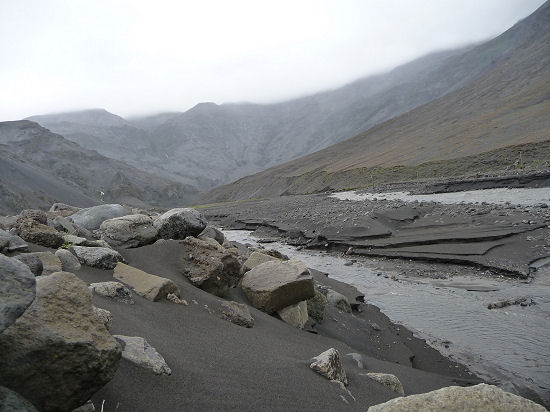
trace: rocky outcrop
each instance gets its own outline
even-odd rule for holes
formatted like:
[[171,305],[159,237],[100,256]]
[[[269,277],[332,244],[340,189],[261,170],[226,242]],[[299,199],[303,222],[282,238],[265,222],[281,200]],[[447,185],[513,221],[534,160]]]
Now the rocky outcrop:
[[70,250],[76,255],[80,263],[93,267],[104,269],[113,269],[118,262],[123,262],[124,258],[116,251],[110,248],[98,247],[72,246]]
[[48,226],[30,218],[26,218],[19,222],[16,231],[21,238],[28,242],[51,248],[57,248],[64,244],[64,238],[62,234],[56,230]]
[[237,284],[240,277],[240,272],[241,266],[237,258],[213,240],[201,240],[191,237],[184,239],[181,243],[184,248],[184,252],[182,261],[183,267],[183,274],[188,277],[191,283],[197,287],[216,295],[221,296],[231,287]]
[[184,239],[189,236],[197,236],[206,228],[207,222],[206,220],[200,212],[191,208],[176,208],[168,211],[154,220],[153,225],[158,231],[158,237],[165,239]]
[[276,261],[281,260],[274,257],[260,252],[254,251],[248,258],[243,265],[242,272],[245,273],[257,266],[263,263],[270,261]]
[[215,240],[221,245],[223,245],[225,238],[224,234],[219,230],[213,226],[207,225],[207,227],[196,237],[202,240],[206,238],[211,238]]
[[38,412],[38,410],[27,400],[17,393],[3,386],[0,386],[0,412]]
[[97,230],[103,221],[127,215],[127,212],[125,208],[119,204],[105,204],[88,208],[82,209],[70,216],[71,220],[77,225],[88,230]]
[[367,412],[434,412],[438,411],[455,412],[467,411],[474,412],[545,412],[545,408],[531,401],[516,395],[510,394],[495,386],[484,384],[479,384],[472,387],[466,387],[452,386],[426,393],[396,398],[384,403],[370,407]]
[[346,386],[348,385],[348,380],[340,360],[339,352],[335,348],[331,348],[326,351],[311,359],[314,361],[310,364],[310,368],[331,380],[340,382]]
[[61,262],[62,270],[70,272],[77,271],[81,268],[81,265],[77,258],[70,251],[66,249],[59,249],[54,253]]
[[138,269],[120,262],[114,267],[114,278],[124,283],[132,288],[135,293],[151,301],[157,301],[164,298],[171,293],[180,298],[180,292],[177,286],[169,279],[150,274]]
[[14,323],[17,318],[21,316],[34,299],[36,291],[35,284],[35,277],[28,267],[21,262],[15,259],[0,255],[0,333],[5,329]]
[[242,289],[253,306],[268,313],[273,313],[286,307],[311,298],[314,296],[314,289],[312,277],[307,268],[301,262],[294,260],[287,261],[270,261],[262,264],[247,272],[244,276],[242,282]]
[[47,224],[47,216],[45,212],[41,210],[35,209],[25,209],[20,212],[18,216],[18,220],[23,221],[29,219],[42,224]]
[[25,264],[31,271],[35,276],[39,276],[43,274],[44,265],[42,261],[39,256],[35,253],[26,253],[15,256],[15,258]]
[[104,297],[111,298],[120,302],[128,304],[134,304],[134,302],[131,291],[124,285],[122,283],[113,281],[106,282],[99,282],[90,284],[89,289],[93,292],[99,295]]
[[399,395],[403,396],[405,395],[404,390],[402,384],[398,378],[394,374],[378,373],[367,373],[365,376],[380,383],[381,384],[387,387],[394,392],[398,393]]
[[23,314],[14,324],[0,335],[0,383],[19,392],[40,410],[47,411],[69,411],[85,403],[92,395],[112,378],[118,366],[121,354],[120,348],[116,341],[108,332],[103,324],[93,313],[90,293],[85,283],[71,273],[61,272],[50,276],[37,278],[36,298]]
[[123,349],[122,354],[123,358],[142,367],[150,369],[157,375],[170,375],[171,371],[164,359],[143,337],[132,337],[120,335],[113,335],[120,343]]
[[243,327],[250,328],[254,326],[254,320],[247,305],[242,304],[232,301],[228,301],[221,304],[222,318],[230,322]]
[[282,309],[277,312],[280,318],[286,323],[296,328],[303,329],[308,320],[308,316],[307,301],[302,301],[296,304],[291,305]]
[[127,248],[137,247],[152,243],[157,239],[157,229],[153,227],[153,220],[148,216],[141,214],[134,214],[106,220],[101,225],[99,231],[102,239],[112,246],[116,247]]

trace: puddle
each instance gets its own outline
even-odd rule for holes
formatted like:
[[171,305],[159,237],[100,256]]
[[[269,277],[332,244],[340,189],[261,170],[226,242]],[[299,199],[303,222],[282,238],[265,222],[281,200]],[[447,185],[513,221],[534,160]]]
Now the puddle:
[[[268,245],[291,257],[302,261],[309,267],[328,273],[331,278],[353,285],[394,322],[404,325],[428,341],[444,354],[468,365],[472,371],[507,390],[514,392],[516,387],[528,387],[536,392],[546,403],[550,403],[550,284],[550,266],[541,267],[534,281],[529,284],[514,279],[484,278],[475,275],[457,276],[447,280],[422,278],[401,278],[397,281],[378,275],[373,265],[369,267],[368,260],[345,266],[348,259],[320,251],[304,250],[298,251],[293,247],[276,242]],[[487,303],[522,296],[531,297],[537,305],[523,307],[518,305],[494,310],[487,309]],[[225,234],[228,239],[257,245],[257,240],[246,231],[226,230]],[[441,342],[447,342],[448,349]]]

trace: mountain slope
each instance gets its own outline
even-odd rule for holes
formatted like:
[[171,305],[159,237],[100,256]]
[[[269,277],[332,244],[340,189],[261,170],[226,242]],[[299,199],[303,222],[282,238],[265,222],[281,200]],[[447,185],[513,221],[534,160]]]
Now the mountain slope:
[[105,157],[92,150],[88,150],[30,121],[0,122],[0,145],[1,159],[0,190],[3,194],[0,204],[0,212],[7,213],[20,211],[21,205],[28,207],[47,207],[54,201],[60,201],[81,206],[101,203],[101,196],[100,192],[104,192],[103,200],[120,202],[138,206],[148,204],[167,205],[182,205],[196,195],[194,189],[172,181],[143,172],[122,162]]
[[430,161],[451,159],[474,155],[508,146],[550,140],[550,3],[547,2],[533,14],[500,36],[471,50],[458,59],[463,62],[476,60],[470,56],[484,56],[498,50],[503,50],[501,57],[492,60],[489,66],[470,82],[444,96],[338,144],[288,163],[242,179],[232,184],[214,190],[202,197],[204,201],[222,200],[279,195],[285,193],[299,193],[338,188],[335,182],[346,176],[355,175],[355,181],[367,185],[378,168],[390,168],[394,166],[414,166]]

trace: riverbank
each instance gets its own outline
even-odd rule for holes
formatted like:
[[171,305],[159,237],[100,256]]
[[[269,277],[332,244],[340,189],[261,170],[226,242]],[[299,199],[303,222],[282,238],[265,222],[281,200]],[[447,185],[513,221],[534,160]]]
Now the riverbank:
[[[312,195],[279,198],[236,205],[210,207],[204,211],[207,216],[228,228],[253,230],[252,237],[239,234],[236,238],[269,246],[273,243],[288,254],[305,260],[339,279],[356,286],[391,319],[412,328],[442,352],[472,366],[487,379],[526,396],[548,398],[550,388],[543,362],[549,355],[545,337],[540,337],[539,332],[547,329],[550,312],[550,288],[542,279],[548,276],[541,270],[535,271],[536,262],[549,255],[548,209],[539,204],[523,205],[478,203],[443,205],[430,202],[407,203],[399,200],[381,200],[343,201],[323,195]],[[431,227],[430,237],[407,239],[408,245],[399,245],[402,257],[388,251],[394,248],[387,240],[394,236],[399,240],[409,225],[416,230],[408,233],[419,233],[419,227]],[[534,296],[537,304],[527,307],[518,305],[497,311],[489,311],[486,305],[492,301],[525,296]],[[379,245],[386,241],[385,256],[364,246]],[[439,252],[452,250],[455,256],[435,256],[434,250]],[[465,255],[474,250],[477,255]]]

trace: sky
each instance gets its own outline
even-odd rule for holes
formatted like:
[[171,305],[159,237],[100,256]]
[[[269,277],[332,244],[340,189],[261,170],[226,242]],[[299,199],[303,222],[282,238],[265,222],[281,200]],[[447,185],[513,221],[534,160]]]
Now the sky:
[[191,0],[169,1],[157,0],[0,0],[0,121],[15,120],[34,115],[92,108],[102,108],[125,117],[169,111],[185,111],[200,102],[241,102],[270,103],[338,87],[365,76],[382,72],[433,51],[453,48],[495,37],[538,8],[544,0]]

